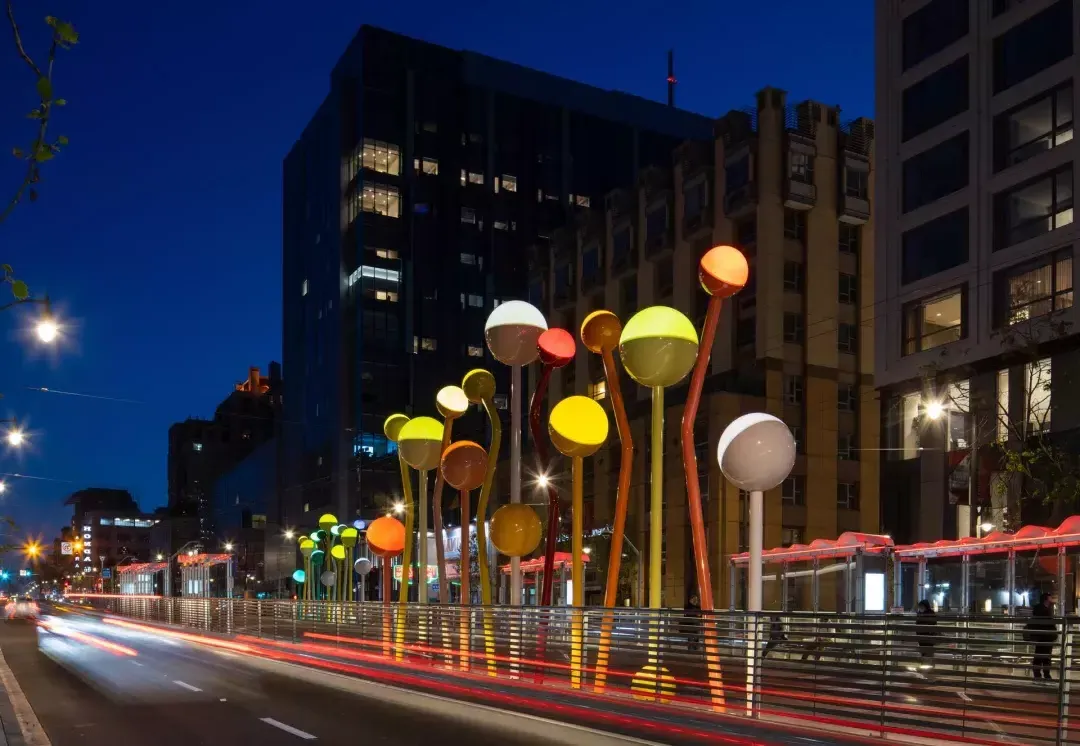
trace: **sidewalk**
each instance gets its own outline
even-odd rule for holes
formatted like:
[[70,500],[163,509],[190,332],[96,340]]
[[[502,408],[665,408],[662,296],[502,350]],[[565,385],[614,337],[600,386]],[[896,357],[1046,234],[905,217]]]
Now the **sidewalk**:
[[[50,742],[37,720],[3,655],[3,646],[0,646],[0,746],[49,746]],[[17,711],[24,714],[23,718],[31,731],[36,730],[36,737],[32,737],[30,741],[24,739]]]

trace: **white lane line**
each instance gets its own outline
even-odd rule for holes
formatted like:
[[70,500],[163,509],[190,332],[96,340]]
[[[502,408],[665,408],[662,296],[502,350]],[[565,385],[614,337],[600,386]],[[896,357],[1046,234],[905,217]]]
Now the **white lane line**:
[[305,740],[317,740],[316,736],[293,727],[272,718],[267,717],[259,719],[263,722],[280,729],[293,735]]
[[143,665],[143,664],[136,661],[129,661],[134,665],[142,667]]
[[180,680],[173,680],[173,683],[184,688],[194,692],[199,692],[204,691],[199,688]]
[[14,675],[0,650],[0,683],[5,691],[12,707],[26,746],[51,746],[51,742],[41,725],[35,713],[20,687]]

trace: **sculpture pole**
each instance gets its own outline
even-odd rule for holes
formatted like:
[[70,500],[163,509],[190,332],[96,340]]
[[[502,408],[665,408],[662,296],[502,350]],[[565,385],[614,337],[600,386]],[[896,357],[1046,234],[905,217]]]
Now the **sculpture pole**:
[[[432,498],[432,507],[440,604],[445,605],[449,603],[449,591],[445,565],[445,548],[444,525],[442,514],[442,494],[445,481],[440,467],[436,472],[436,478]],[[444,419],[443,437],[440,450],[440,458],[450,445],[453,422],[467,411],[469,402],[463,390],[456,386],[446,386],[437,393],[436,400],[437,409]]]

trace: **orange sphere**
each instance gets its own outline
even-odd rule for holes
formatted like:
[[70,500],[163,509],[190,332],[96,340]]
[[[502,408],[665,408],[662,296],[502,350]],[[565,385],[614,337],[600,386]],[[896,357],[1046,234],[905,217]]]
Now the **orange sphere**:
[[487,453],[483,447],[473,441],[459,441],[450,445],[442,455],[441,468],[445,481],[455,489],[462,490],[474,490],[483,484],[487,467]]
[[541,522],[535,511],[528,505],[520,504],[507,504],[496,510],[491,519],[491,542],[502,554],[512,557],[521,557],[532,553],[540,543],[542,532]]
[[405,526],[398,520],[390,516],[385,516],[377,519],[368,525],[367,532],[367,541],[372,552],[381,557],[387,558],[396,556],[403,551],[405,544]]
[[699,279],[703,288],[711,295],[723,298],[729,297],[740,291],[748,282],[749,268],[745,256],[735,247],[727,245],[719,245],[709,250],[701,259],[699,265]]
[[582,323],[580,333],[583,344],[593,353],[600,354],[604,349],[613,350],[618,346],[622,328],[619,318],[612,312],[608,310],[597,310],[589,314]]
[[538,347],[539,357],[542,363],[557,368],[563,367],[572,361],[575,356],[575,342],[573,337],[568,331],[558,328],[551,328],[541,334],[538,340]]

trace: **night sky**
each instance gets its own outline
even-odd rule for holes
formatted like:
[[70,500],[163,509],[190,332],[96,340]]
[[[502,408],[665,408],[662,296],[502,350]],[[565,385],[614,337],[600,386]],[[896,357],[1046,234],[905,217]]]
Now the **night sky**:
[[[20,308],[0,315],[7,346],[0,377],[0,416],[26,419],[33,441],[23,454],[0,450],[0,471],[34,477],[9,480],[0,510],[18,520],[18,534],[51,540],[71,516],[61,503],[69,492],[88,486],[127,487],[146,511],[166,502],[167,428],[187,416],[209,416],[249,367],[280,359],[281,161],[328,90],[329,71],[362,22],[451,47],[468,49],[602,87],[664,101],[667,48],[675,48],[678,106],[712,116],[753,104],[753,94],[768,83],[789,91],[789,103],[808,98],[842,106],[844,119],[873,114],[873,2],[869,0],[769,0],[758,3],[607,1],[413,3],[239,1],[15,0],[30,53],[44,53],[44,14],[74,22],[82,40],[58,59],[53,87],[69,103],[55,118],[52,132],[70,137],[69,149],[46,166],[39,202],[23,204],[0,229],[1,262],[12,264],[35,293],[49,292],[67,325],[65,339],[55,352],[44,352],[26,333],[32,309]],[[0,31],[0,198],[6,203],[22,175],[9,150],[33,137],[32,123],[22,117],[35,105],[33,78],[15,56],[6,25]],[[40,386],[81,396],[32,391]]]

